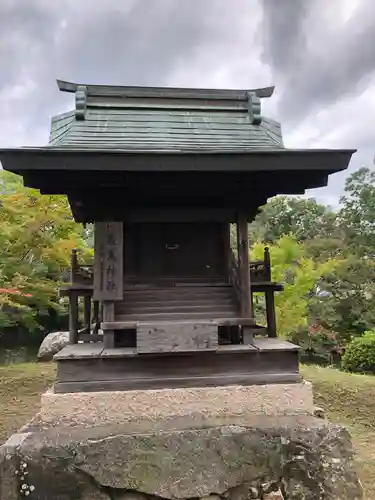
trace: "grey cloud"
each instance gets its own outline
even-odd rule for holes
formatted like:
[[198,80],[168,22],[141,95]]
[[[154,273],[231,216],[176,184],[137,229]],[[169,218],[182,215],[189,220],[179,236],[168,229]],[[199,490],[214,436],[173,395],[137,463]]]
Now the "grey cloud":
[[309,11],[308,2],[299,0],[263,0],[263,23],[262,27],[263,43],[263,51],[262,55],[276,73],[279,78],[286,79],[291,71],[294,72],[294,68],[303,64],[304,55],[306,51],[306,47],[305,20]]
[[207,50],[229,59],[236,51],[236,43],[242,33],[236,29],[243,16],[250,15],[251,9],[246,0],[237,0],[237,8],[233,9],[229,3],[218,0],[194,0],[187,2],[172,0],[131,0],[120,2],[116,0],[82,0],[78,2],[70,0],[31,0],[27,2],[0,0],[0,18],[7,21],[3,23],[0,46],[0,58],[6,69],[0,73],[0,91],[20,83],[26,78],[36,82],[36,87],[23,102],[14,102],[14,116],[21,115],[27,129],[45,128],[50,115],[60,111],[65,105],[67,96],[58,95],[54,79],[58,78],[87,83],[106,83],[138,85],[169,85],[170,77],[177,65],[189,65],[196,56]]
[[[359,91],[367,85],[366,78],[374,70],[375,12],[372,0],[362,0],[357,10],[343,27],[336,21],[337,7],[342,1],[312,0],[37,0],[0,0],[1,35],[0,44],[0,146],[32,144],[47,142],[50,116],[73,107],[72,96],[57,92],[55,78],[87,83],[108,83],[130,85],[210,85],[212,73],[218,70],[217,85],[246,86],[276,84],[276,98],[263,106],[273,112],[277,101],[286,141],[297,124],[314,112]],[[369,158],[373,137],[357,125],[356,117],[352,117],[350,148],[360,145],[362,152],[353,159],[353,168]],[[339,176],[334,176],[326,192],[338,198]],[[24,95],[14,97],[14,89],[25,86]],[[326,133],[321,123],[321,134]],[[335,127],[335,118],[329,121]],[[223,74],[226,82],[219,81]]]
[[[302,120],[310,113],[339,99],[361,92],[368,82],[365,80],[375,71],[375,10],[372,0],[363,0],[348,21],[339,30],[332,21],[335,11],[335,4],[320,0],[308,2],[304,0],[263,0],[264,14],[263,29],[263,40],[265,48],[263,58],[273,68],[276,84],[280,84],[280,113],[282,117],[293,122]],[[313,39],[308,40],[309,33]]]

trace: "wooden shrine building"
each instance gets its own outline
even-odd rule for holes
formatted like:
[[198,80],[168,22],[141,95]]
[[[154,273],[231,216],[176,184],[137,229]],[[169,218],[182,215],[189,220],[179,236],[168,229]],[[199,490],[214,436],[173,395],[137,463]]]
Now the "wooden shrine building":
[[[0,150],[3,168],[23,176],[25,185],[47,194],[66,194],[76,222],[94,223],[95,253],[93,267],[80,265],[78,254],[72,253],[72,282],[61,291],[70,301],[70,345],[56,356],[58,367],[55,391],[64,392],[265,383],[294,382],[300,380],[297,346],[277,339],[273,296],[283,286],[272,282],[269,255],[259,262],[249,262],[248,224],[267,199],[278,194],[302,194],[307,189],[325,186],[329,175],[347,168],[353,150],[292,150],[284,147],[279,123],[261,116],[261,100],[272,96],[273,87],[250,90],[220,90],[82,85],[58,81],[59,90],[75,95],[75,110],[53,117],[49,144],[44,147]],[[265,293],[267,309],[267,325],[256,324],[252,308],[252,297],[255,292]],[[78,305],[83,302],[83,317],[78,320]],[[230,227],[236,227],[235,240],[231,242]]]

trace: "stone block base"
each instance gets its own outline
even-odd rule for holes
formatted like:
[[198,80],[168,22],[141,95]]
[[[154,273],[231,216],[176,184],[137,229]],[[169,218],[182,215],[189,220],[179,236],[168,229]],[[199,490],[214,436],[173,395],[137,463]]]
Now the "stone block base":
[[226,419],[238,416],[255,415],[259,414],[268,416],[287,415],[312,415],[314,411],[312,388],[309,382],[301,383],[199,388],[121,391],[55,394],[52,390],[47,392],[42,396],[41,417],[43,424],[47,426],[58,425],[108,425],[142,421],[150,421],[156,423],[178,417],[190,417],[194,416],[200,420],[215,418],[222,418]]
[[322,420],[304,416],[274,417],[254,416],[250,418],[232,418],[231,422],[224,425],[212,420],[199,427],[194,420],[177,418],[170,422],[159,423],[156,430],[153,421],[123,424],[115,426],[57,427],[47,430],[34,428],[12,437],[0,450],[0,500],[18,500],[25,497],[35,500],[104,500],[117,499],[130,500],[181,499],[230,500],[269,499],[298,500],[358,500],[362,498],[362,491],[354,469],[350,436],[343,427],[331,425]]

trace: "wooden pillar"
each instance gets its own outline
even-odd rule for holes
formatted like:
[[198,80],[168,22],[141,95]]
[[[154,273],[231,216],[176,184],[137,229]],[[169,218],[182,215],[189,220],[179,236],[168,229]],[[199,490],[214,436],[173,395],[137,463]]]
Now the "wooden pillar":
[[100,305],[98,301],[93,301],[93,317],[94,329],[93,333],[97,335],[100,327]]
[[241,316],[244,318],[248,318],[252,317],[250,285],[249,253],[248,236],[248,225],[247,218],[244,213],[239,213],[237,219],[237,238],[238,260],[238,270],[240,289],[240,298]]
[[[115,320],[114,307],[114,301],[104,301],[103,304],[103,322],[112,322]],[[115,334],[113,330],[105,330],[103,335],[104,347],[106,349],[115,347]]]
[[79,313],[78,302],[78,293],[75,291],[71,291],[69,297],[69,343],[74,344],[78,343],[78,322],[79,316],[78,318]]
[[276,325],[275,305],[274,296],[274,290],[267,290],[265,293],[266,308],[267,324],[268,337],[274,338],[277,336]]
[[[267,325],[268,337],[274,338],[277,337],[276,324],[276,318],[274,294],[274,290],[270,289],[271,290],[266,290],[265,295],[266,309]],[[271,282],[271,265],[269,249],[266,247],[264,251],[264,257],[265,279],[266,281]]]

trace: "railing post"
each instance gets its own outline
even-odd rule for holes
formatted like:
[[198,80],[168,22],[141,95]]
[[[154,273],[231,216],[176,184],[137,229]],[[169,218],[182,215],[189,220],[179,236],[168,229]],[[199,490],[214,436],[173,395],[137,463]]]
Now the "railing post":
[[265,293],[266,308],[267,324],[268,337],[273,338],[277,337],[275,308],[274,291],[272,290],[266,290]]
[[91,333],[91,296],[89,295],[85,295],[84,298],[84,325],[86,329],[87,327],[87,334]]
[[251,297],[250,288],[249,250],[248,239],[248,224],[246,215],[239,212],[237,220],[237,237],[238,259],[238,269],[240,289],[241,313],[242,317],[247,318],[252,317]]
[[74,344],[78,343],[78,326],[79,320],[78,313],[79,315],[78,302],[78,294],[76,291],[72,290],[69,295],[69,343]]
[[71,263],[70,276],[70,280],[72,284],[76,281],[76,277],[78,272],[78,265],[77,250],[75,249],[73,249],[71,255]]

